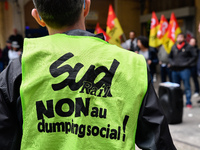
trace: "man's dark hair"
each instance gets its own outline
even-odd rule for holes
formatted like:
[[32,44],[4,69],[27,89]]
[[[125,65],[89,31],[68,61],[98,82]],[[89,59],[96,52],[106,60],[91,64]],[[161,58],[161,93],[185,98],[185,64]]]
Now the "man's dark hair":
[[67,26],[71,26],[75,24],[78,20],[80,16],[84,1],[85,0],[33,0],[33,2],[40,15],[46,24],[52,28],[57,29]]
[[132,30],[128,33],[133,32],[135,34],[137,33],[133,30]]
[[140,40],[141,44],[146,48],[149,48],[149,41],[147,37],[143,36],[140,36],[136,39],[139,40]]
[[133,32],[136,34],[137,33],[133,30],[132,30],[128,33]]

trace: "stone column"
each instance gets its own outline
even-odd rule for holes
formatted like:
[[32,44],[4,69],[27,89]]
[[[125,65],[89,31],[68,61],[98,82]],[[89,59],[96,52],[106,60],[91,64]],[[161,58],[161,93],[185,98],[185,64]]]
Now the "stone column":
[[25,30],[24,19],[24,1],[22,0],[20,0],[17,2],[12,3],[13,13],[13,28],[15,28],[19,31],[18,32],[24,36],[25,32],[24,34]]
[[4,2],[0,2],[0,34],[1,32],[0,37],[0,48],[3,48],[5,44],[4,45],[5,41],[4,43],[5,39],[5,34],[4,30],[5,32],[4,27]]
[[[199,39],[200,36],[199,35],[200,33],[198,33],[198,29],[200,21],[200,0],[195,0],[196,13],[195,18],[196,22],[195,23],[195,30],[196,28],[195,32],[196,30],[196,35],[197,39]],[[200,40],[197,40],[198,42],[198,47],[200,47]]]

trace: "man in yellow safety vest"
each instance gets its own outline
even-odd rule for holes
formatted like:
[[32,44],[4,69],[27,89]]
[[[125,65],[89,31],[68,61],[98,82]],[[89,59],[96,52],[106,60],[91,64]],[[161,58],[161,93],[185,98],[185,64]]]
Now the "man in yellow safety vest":
[[168,125],[151,82],[146,63],[143,57],[135,53],[130,52],[105,42],[102,34],[96,35],[85,31],[85,18],[89,12],[90,6],[90,0],[33,0],[35,7],[32,11],[32,15],[41,26],[46,26],[49,32],[49,36],[24,40],[24,50],[21,58],[12,61],[7,68],[0,76],[0,139],[0,149],[5,150],[63,150],[67,149],[74,150],[92,150],[96,149],[109,150],[125,150],[135,150],[135,142],[141,149],[158,150],[176,150],[169,131]]

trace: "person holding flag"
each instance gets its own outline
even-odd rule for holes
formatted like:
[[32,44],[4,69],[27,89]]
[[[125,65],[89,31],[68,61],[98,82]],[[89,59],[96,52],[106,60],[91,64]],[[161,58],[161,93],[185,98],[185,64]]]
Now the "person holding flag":
[[169,43],[168,34],[168,27],[169,25],[167,20],[163,14],[161,17],[160,23],[160,27],[158,31],[157,36],[160,40],[162,44],[158,49],[158,55],[160,67],[161,82],[166,82],[167,76],[169,77],[169,81],[172,81],[171,75],[171,71],[169,67],[168,66],[169,61],[168,59],[169,55],[168,53],[170,52],[168,48],[168,41]]
[[109,43],[112,44],[116,45],[120,47],[121,47],[121,37],[123,33],[124,33],[117,17],[116,16],[112,6],[113,5],[109,5],[109,8],[107,22],[107,27],[106,32],[110,38]]
[[[184,34],[182,33],[177,21],[174,13],[171,14],[171,15],[168,32],[169,43],[168,46],[171,51],[169,55],[169,64],[170,68],[172,71],[172,82],[180,84],[181,82],[181,80],[183,80],[184,88],[185,88],[186,100],[186,107],[191,108],[192,108],[191,97],[190,79],[191,73],[190,68],[196,58],[196,54],[194,48],[188,44],[186,42],[186,38]],[[176,42],[177,40],[177,44]]]
[[186,107],[188,108],[192,108],[191,97],[190,79],[191,73],[190,68],[193,64],[193,63],[196,59],[196,55],[195,48],[186,43],[185,35],[182,33],[181,33],[177,35],[177,43],[173,45],[173,46],[169,55],[169,62],[170,68],[172,71],[172,82],[180,84],[182,79],[184,85],[186,97]]

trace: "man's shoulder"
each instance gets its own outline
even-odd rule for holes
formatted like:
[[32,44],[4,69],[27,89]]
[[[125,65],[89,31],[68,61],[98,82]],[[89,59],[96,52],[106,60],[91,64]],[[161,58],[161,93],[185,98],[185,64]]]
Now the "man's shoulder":
[[191,44],[186,43],[185,46],[185,48],[190,49],[196,49],[190,45]]
[[127,43],[131,41],[131,39],[129,39],[125,41]]
[[19,75],[20,77],[22,73],[21,64],[21,58],[17,58],[17,59],[12,60],[6,68],[1,72],[0,77],[0,85],[1,87],[5,86],[9,86],[9,85],[14,83],[17,77],[18,79]]
[[172,50],[173,49],[177,48],[177,44],[176,43],[172,46]]

